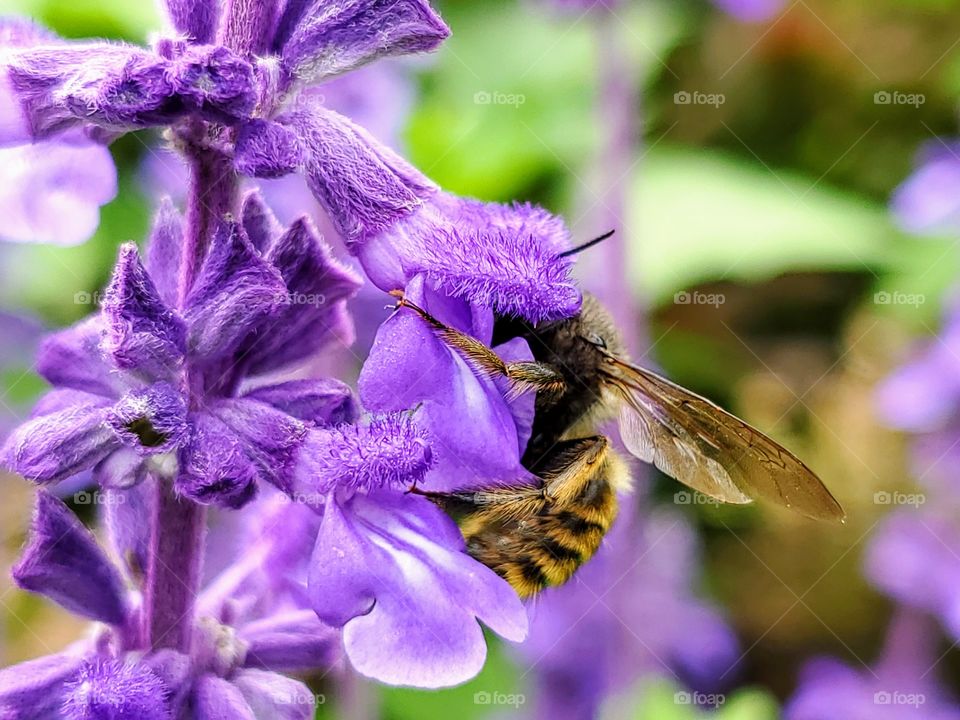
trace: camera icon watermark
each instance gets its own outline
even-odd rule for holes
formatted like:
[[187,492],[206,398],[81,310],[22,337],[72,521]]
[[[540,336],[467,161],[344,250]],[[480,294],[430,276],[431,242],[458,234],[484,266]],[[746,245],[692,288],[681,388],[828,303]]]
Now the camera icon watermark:
[[711,106],[717,109],[726,102],[725,94],[719,93],[706,93],[699,91],[687,91],[686,90],[676,92],[673,97],[675,105]]
[[717,308],[725,303],[726,299],[724,294],[718,293],[705,293],[698,291],[680,291],[674,294],[673,302],[677,305],[702,305],[711,306]]
[[103,301],[103,294],[99,291],[92,292],[88,291],[77,291],[73,297],[73,304],[78,305],[94,306],[98,307],[102,305]]
[[497,691],[479,691],[474,693],[473,700],[475,705],[510,707],[517,709],[526,704],[526,698],[524,694],[514,693],[505,693]]
[[874,93],[873,101],[875,105],[911,106],[917,108],[926,103],[926,96],[921,93],[906,93],[898,91],[892,91],[882,90]]
[[526,95],[518,93],[506,93],[498,91],[477,91],[473,96],[473,102],[477,105],[497,105],[510,106],[517,108],[526,103]]
[[677,705],[690,705],[704,707],[720,707],[725,703],[726,699],[725,694],[715,693],[708,693],[683,691],[679,691],[674,694],[674,703]]
[[892,292],[886,291],[879,291],[874,294],[873,302],[877,305],[892,305],[918,307],[926,303],[926,295],[918,293],[907,293],[896,291]]
[[922,493],[906,493],[898,491],[878,491],[874,493],[873,499],[874,505],[901,506],[909,506],[918,508],[926,503],[926,495]]
[[873,700],[875,705],[900,706],[907,706],[917,708],[925,704],[926,700],[925,695],[921,693],[909,693],[898,691],[888,691],[882,690],[875,692]]

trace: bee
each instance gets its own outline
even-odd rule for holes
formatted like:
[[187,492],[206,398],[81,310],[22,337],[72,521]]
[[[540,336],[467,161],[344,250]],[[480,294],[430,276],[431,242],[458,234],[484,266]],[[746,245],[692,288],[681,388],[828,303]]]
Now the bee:
[[766,435],[707,400],[646,369],[630,363],[621,337],[611,318],[595,297],[585,293],[579,315],[533,327],[516,319],[497,318],[493,344],[517,337],[525,338],[535,359],[531,362],[504,362],[495,352],[471,336],[445,325],[397,292],[398,306],[415,312],[480,374],[505,380],[508,395],[536,392],[532,434],[520,462],[536,480],[515,485],[494,485],[442,493],[411,489],[433,501],[458,521],[469,554],[507,580],[522,598],[534,596],[544,588],[563,584],[595,554],[617,514],[617,492],[629,489],[629,473],[625,462],[596,428],[619,414],[620,439],[630,453],[691,488],[722,502],[744,504],[761,497],[813,518],[843,521],[844,511],[826,487],[800,459]]

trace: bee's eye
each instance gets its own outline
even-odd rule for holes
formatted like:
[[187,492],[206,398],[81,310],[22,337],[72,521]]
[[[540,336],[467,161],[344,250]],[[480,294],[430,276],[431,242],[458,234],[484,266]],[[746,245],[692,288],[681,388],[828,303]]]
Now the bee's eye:
[[598,334],[594,333],[586,337],[587,341],[601,349],[606,349],[607,345],[603,337]]

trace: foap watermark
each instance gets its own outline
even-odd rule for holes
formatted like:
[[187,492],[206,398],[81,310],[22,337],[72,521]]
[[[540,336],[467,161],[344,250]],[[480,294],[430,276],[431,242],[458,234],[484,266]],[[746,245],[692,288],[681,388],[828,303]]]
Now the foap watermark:
[[724,694],[716,693],[710,693],[682,691],[677,691],[674,696],[674,703],[677,705],[690,705],[706,707],[718,707],[723,705],[726,699]]
[[884,705],[907,706],[918,708],[926,702],[925,694],[919,693],[909,693],[898,691],[877,691],[874,695],[874,705]]
[[324,294],[316,293],[283,292],[276,294],[275,301],[279,305],[302,306],[314,306],[318,307],[326,304],[326,298]]
[[526,103],[526,97],[524,94],[514,93],[508,93],[497,91],[477,91],[473,96],[473,102],[477,105],[498,105],[511,106],[516,108]]
[[882,90],[874,93],[874,105],[884,105],[911,106],[917,108],[926,103],[926,98],[924,94],[918,93],[906,93],[898,91],[892,91]]
[[721,93],[706,93],[699,91],[679,91],[674,94],[674,105],[681,105],[711,106],[717,108],[724,104],[726,100],[725,95]]
[[680,291],[674,294],[674,304],[681,305],[705,305],[712,306],[716,308],[724,304],[726,299],[724,294],[718,293],[705,293],[698,291]]
[[75,305],[101,306],[104,299],[104,294],[99,291],[90,292],[88,291],[79,291],[75,293],[74,292],[73,301]]
[[902,305],[914,307],[918,307],[926,303],[926,295],[918,293],[907,293],[896,291],[892,292],[888,291],[879,291],[874,294],[874,303],[878,305]]
[[873,500],[875,505],[905,506],[909,506],[917,508],[925,504],[926,500],[925,494],[921,493],[907,493],[899,491],[879,491],[874,493]]
[[697,492],[693,492],[685,490],[680,490],[675,493],[673,497],[674,503],[678,505],[721,505],[720,501],[707,495]]
[[524,694],[514,693],[505,693],[497,691],[479,691],[474,694],[473,699],[474,705],[501,706],[519,708],[525,704],[526,698]]
[[108,505],[117,506],[126,503],[126,496],[122,493],[105,493],[98,490],[90,491],[83,490],[73,494],[72,499],[74,504],[84,506],[88,505],[99,506],[104,506]]

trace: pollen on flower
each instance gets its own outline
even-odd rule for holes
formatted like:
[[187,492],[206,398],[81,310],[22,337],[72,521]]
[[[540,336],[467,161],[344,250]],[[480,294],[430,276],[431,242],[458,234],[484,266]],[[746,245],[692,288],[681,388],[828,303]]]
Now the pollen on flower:
[[369,492],[381,489],[404,489],[422,480],[433,463],[432,453],[426,434],[412,419],[409,413],[398,413],[374,418],[364,424],[344,425],[332,429],[316,430],[311,433],[306,448],[309,463],[319,490],[326,492],[338,489],[350,489],[362,492]]
[[95,660],[82,668],[74,679],[66,684],[63,710],[66,720],[118,720],[122,718],[136,718],[140,720],[169,720],[172,716],[166,702],[167,691],[162,680],[148,668],[141,665],[113,660]]

